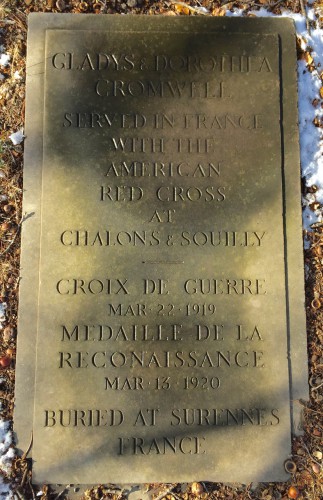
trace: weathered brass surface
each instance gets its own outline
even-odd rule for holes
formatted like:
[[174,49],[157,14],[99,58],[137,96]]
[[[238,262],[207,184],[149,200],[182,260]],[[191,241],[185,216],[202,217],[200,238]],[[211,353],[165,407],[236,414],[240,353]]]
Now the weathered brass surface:
[[294,28],[289,20],[224,19],[36,15],[30,16],[25,182],[25,210],[31,215],[24,224],[19,345],[18,349],[16,427],[19,445],[23,450],[33,428],[34,482],[60,483],[151,482],[203,480],[252,482],[286,479],[283,464],[290,451],[291,432],[296,421],[290,401],[306,396],[306,363],[300,207]]

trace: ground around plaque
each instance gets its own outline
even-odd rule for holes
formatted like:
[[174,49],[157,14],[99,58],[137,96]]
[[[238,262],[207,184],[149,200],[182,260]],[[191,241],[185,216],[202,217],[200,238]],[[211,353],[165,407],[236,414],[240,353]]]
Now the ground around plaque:
[[[291,0],[241,0],[228,2],[223,0],[179,1],[118,0],[114,1],[44,0],[2,0],[0,4],[0,242],[0,480],[0,498],[26,500],[38,498],[51,500],[61,498],[110,499],[194,499],[250,499],[275,500],[292,498],[319,500],[323,497],[322,446],[323,425],[322,414],[323,361],[322,352],[323,328],[323,273],[322,269],[323,257],[323,175],[317,170],[322,163],[323,146],[318,143],[322,141],[323,119],[323,86],[322,79],[323,50],[322,36],[316,34],[323,25],[323,7],[321,1]],[[136,14],[177,16],[208,15],[216,16],[231,15],[254,15],[261,9],[260,15],[303,15],[303,21],[298,17],[298,44],[300,64],[300,114],[301,152],[303,179],[307,326],[308,344],[310,401],[298,401],[304,411],[304,436],[293,437],[293,454],[285,465],[291,479],[285,483],[251,484],[247,485],[210,483],[170,484],[149,484],[139,487],[123,485],[98,485],[83,489],[70,485],[36,487],[32,484],[28,448],[22,457],[16,457],[12,429],[14,398],[15,357],[18,300],[19,280],[20,232],[24,219],[21,206],[23,186],[22,176],[23,144],[25,63],[27,16],[29,12],[49,12],[113,14]],[[302,21],[304,25],[302,33],[300,28]]]

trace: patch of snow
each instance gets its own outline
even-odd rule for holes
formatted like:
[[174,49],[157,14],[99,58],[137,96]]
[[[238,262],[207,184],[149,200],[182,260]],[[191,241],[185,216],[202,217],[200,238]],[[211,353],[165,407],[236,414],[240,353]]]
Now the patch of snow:
[[0,81],[4,79],[6,77],[4,75],[0,73]]
[[24,138],[23,129],[21,129],[16,132],[10,135],[9,137],[13,143],[15,145],[20,144],[23,140]]
[[[321,129],[317,127],[312,123],[316,117],[319,121],[323,119],[323,109],[319,106],[313,106],[313,101],[319,97],[319,91],[322,84],[319,74],[317,70],[310,72],[307,70],[305,61],[299,60],[298,65],[299,89],[299,118],[300,140],[300,150],[302,174],[305,177],[307,186],[316,185],[318,190],[315,194],[316,201],[323,203],[323,145]],[[295,21],[297,32],[307,43],[307,47],[314,49],[311,53],[316,67],[321,67],[323,60],[323,44],[322,31],[318,29],[312,29],[310,35],[307,31],[305,19],[300,14],[290,15],[284,11],[283,17],[292,17]],[[313,212],[309,209],[304,210],[304,225],[308,229],[311,223],[322,220],[322,211]],[[313,8],[308,8],[307,13],[309,20],[316,21],[315,13]]]
[[2,303],[0,303],[0,329],[2,329],[2,324],[5,320],[5,313],[7,306],[8,305],[4,302]]
[[241,17],[243,15],[244,9],[234,9],[233,11],[227,10],[225,14],[227,18],[228,17]]
[[[9,473],[11,468],[12,460],[15,455],[13,445],[13,439],[12,432],[10,429],[10,425],[8,421],[0,420],[0,471],[5,473]],[[0,475],[0,499],[11,500],[13,497],[10,488],[8,484],[4,483],[3,479]]]
[[202,14],[208,14],[210,13],[209,9],[205,8],[207,7],[199,6],[195,6],[195,10],[201,13]]
[[321,193],[317,193],[317,199],[323,202],[323,194],[322,190],[323,186],[323,149],[320,143],[321,137],[320,129],[314,126],[313,121],[315,117],[320,118],[322,115],[322,110],[314,107],[312,103],[318,95],[321,84],[317,76],[307,70],[306,65],[304,61],[299,61],[299,117],[301,156],[302,171],[307,180],[308,185],[316,184],[320,189]]
[[19,80],[23,77],[20,76],[19,71],[15,71],[14,75],[13,76],[13,77],[15,80]]
[[311,34],[309,38],[310,44],[313,50],[312,55],[316,63],[317,66],[319,63],[322,68],[323,60],[323,43],[322,30],[320,29],[311,29]]
[[0,54],[0,66],[1,66],[5,67],[9,65],[10,57],[10,55],[5,53],[1,53],[3,54]]
[[8,484],[3,483],[3,479],[1,478],[0,478],[0,498],[3,500],[12,500],[17,498],[18,497],[14,497],[11,492]]

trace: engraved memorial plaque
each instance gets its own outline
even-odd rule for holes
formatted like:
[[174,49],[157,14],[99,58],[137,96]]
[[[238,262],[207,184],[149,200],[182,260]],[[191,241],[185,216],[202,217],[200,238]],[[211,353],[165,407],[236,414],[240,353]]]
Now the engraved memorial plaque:
[[24,224],[17,375],[16,429],[20,446],[23,450],[33,430],[33,478],[36,483],[175,482],[198,480],[247,482],[285,480],[283,463],[290,453],[291,435],[299,421],[291,402],[306,395],[306,362],[299,176],[295,41],[293,25],[289,20],[85,16],[31,15],[29,37],[25,180],[25,210],[28,216]]

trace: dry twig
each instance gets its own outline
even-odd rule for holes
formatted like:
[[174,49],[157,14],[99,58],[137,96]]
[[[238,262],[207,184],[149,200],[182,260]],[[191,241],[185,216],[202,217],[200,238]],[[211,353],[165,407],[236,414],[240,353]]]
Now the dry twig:
[[304,441],[303,442],[302,444],[303,446],[307,452],[311,460],[313,461],[321,467],[320,461],[319,463],[312,455]]
[[25,215],[23,215],[20,220],[18,224],[18,226],[16,232],[8,246],[5,250],[0,253],[0,257],[1,257],[7,253],[13,245],[14,244],[19,233],[21,228],[22,223],[25,219]]
[[30,478],[28,478],[28,482],[32,495],[33,500],[36,500],[36,498],[31,482]]
[[27,500],[23,494],[17,489],[15,492],[16,495],[18,496],[19,500]]
[[276,1],[273,5],[269,5],[268,8],[269,11],[271,11],[276,8],[279,4],[283,2],[283,0],[280,0]]
[[23,454],[21,458],[23,460],[25,460],[27,457],[31,449],[33,442],[33,432],[31,432],[31,435],[29,444],[27,449]]
[[306,23],[306,27],[309,34],[309,35],[311,34],[311,30],[309,22],[307,15],[307,13],[304,4],[304,0],[299,0],[300,4],[301,11],[303,16],[304,16]]

